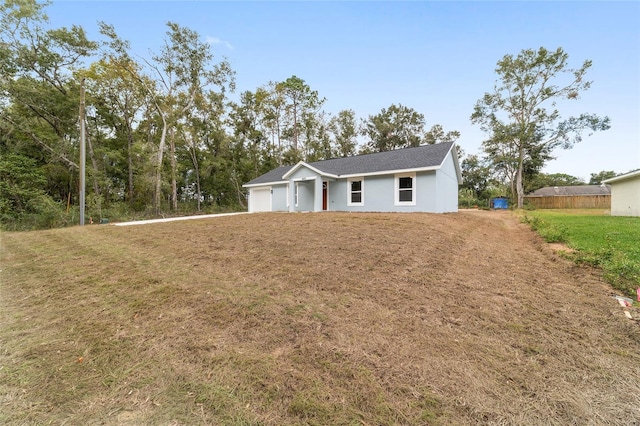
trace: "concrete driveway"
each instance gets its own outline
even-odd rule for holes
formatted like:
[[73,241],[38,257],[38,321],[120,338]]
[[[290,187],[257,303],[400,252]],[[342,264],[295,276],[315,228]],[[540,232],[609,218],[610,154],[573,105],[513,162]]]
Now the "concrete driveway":
[[234,213],[211,214],[205,215],[197,215],[191,216],[177,217],[158,219],[143,220],[137,221],[127,222],[113,223],[114,226],[126,226],[141,225],[157,223],[176,221],[192,220],[199,219],[237,215],[248,214],[248,212],[236,212]]

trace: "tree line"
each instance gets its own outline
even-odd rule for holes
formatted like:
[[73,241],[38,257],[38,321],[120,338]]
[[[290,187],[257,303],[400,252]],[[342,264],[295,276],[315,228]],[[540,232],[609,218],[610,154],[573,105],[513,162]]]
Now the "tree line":
[[[30,0],[5,0],[0,7],[0,218],[4,228],[14,229],[58,226],[77,223],[76,209],[79,196],[79,104],[81,91],[86,91],[87,209],[89,216],[126,218],[195,212],[244,209],[246,201],[242,184],[280,165],[459,140],[460,132],[436,124],[427,129],[424,115],[407,106],[395,103],[375,114],[361,119],[349,108],[332,115],[323,110],[326,99],[295,74],[283,81],[268,82],[254,90],[240,93],[235,101],[229,97],[235,90],[235,72],[226,59],[216,59],[211,47],[197,32],[169,21],[161,49],[142,59],[132,54],[129,42],[119,37],[114,26],[100,22],[100,40],[90,40],[82,26],[49,28],[45,4]],[[591,84],[583,78],[590,65],[589,60],[578,70],[568,69],[566,53],[559,49],[553,53],[542,48],[503,58],[496,69],[501,84],[477,102],[471,117],[489,136],[483,143],[483,157],[467,156],[459,149],[465,183],[460,192],[479,200],[497,192],[512,191],[519,205],[528,182],[532,183],[555,148],[567,148],[579,141],[582,130],[605,130],[610,120],[587,114],[561,121],[558,110],[543,107],[560,97],[574,99]],[[561,86],[554,83],[559,74],[574,76]]]
[[132,54],[129,42],[120,38],[112,25],[100,23],[101,41],[90,40],[82,26],[49,29],[44,4],[28,0],[4,2],[1,7],[0,82],[0,178],[0,213],[3,223],[25,223],[30,226],[51,226],[74,221],[73,212],[78,200],[79,101],[81,89],[86,89],[87,210],[95,216],[156,215],[219,209],[243,209],[246,202],[242,184],[277,166],[302,160],[311,161],[455,140],[460,134],[435,125],[426,131],[425,116],[407,106],[394,104],[365,119],[358,119],[350,108],[332,115],[322,110],[325,100],[302,79],[294,75],[239,94],[238,100],[232,101],[228,95],[235,90],[235,73],[228,61],[215,59],[211,46],[194,31],[169,21],[162,48],[145,59]]

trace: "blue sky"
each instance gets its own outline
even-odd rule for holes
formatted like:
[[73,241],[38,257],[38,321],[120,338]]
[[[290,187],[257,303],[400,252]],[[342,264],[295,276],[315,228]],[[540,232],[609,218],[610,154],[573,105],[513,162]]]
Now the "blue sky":
[[236,73],[237,93],[297,75],[327,100],[324,109],[334,114],[343,109],[353,109],[361,119],[376,114],[393,103],[406,105],[425,115],[428,127],[441,123],[446,130],[459,130],[462,134],[459,143],[467,154],[478,153],[484,135],[469,119],[476,101],[494,86],[496,62],[507,54],[517,55],[522,49],[543,47],[552,50],[560,46],[567,52],[571,66],[579,67],[585,59],[591,59],[594,63],[587,76],[594,84],[578,101],[559,104],[563,117],[584,112],[610,116],[612,129],[586,138],[571,150],[554,152],[557,158],[543,170],[548,173],[567,173],[588,180],[591,174],[607,169],[621,173],[640,168],[640,2],[322,2],[106,1],[55,1],[46,10],[53,27],[81,24],[93,38],[98,38],[97,20],[114,25],[120,37],[131,41],[133,53],[144,57],[160,50],[168,20],[190,28],[210,41],[218,58],[227,57]]

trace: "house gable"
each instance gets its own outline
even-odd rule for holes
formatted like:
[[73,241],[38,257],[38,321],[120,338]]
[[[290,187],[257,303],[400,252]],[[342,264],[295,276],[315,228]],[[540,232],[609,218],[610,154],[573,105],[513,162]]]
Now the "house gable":
[[305,162],[300,161],[282,176],[284,180],[292,179],[303,179],[308,176],[317,176],[333,178],[339,177],[323,171]]

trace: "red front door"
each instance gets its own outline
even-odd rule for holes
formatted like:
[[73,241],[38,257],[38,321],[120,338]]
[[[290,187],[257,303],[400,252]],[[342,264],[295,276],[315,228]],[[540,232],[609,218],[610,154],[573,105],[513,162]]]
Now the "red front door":
[[323,180],[322,201],[322,207],[323,211],[326,211],[327,209],[327,204],[328,186],[328,182],[324,181]]

